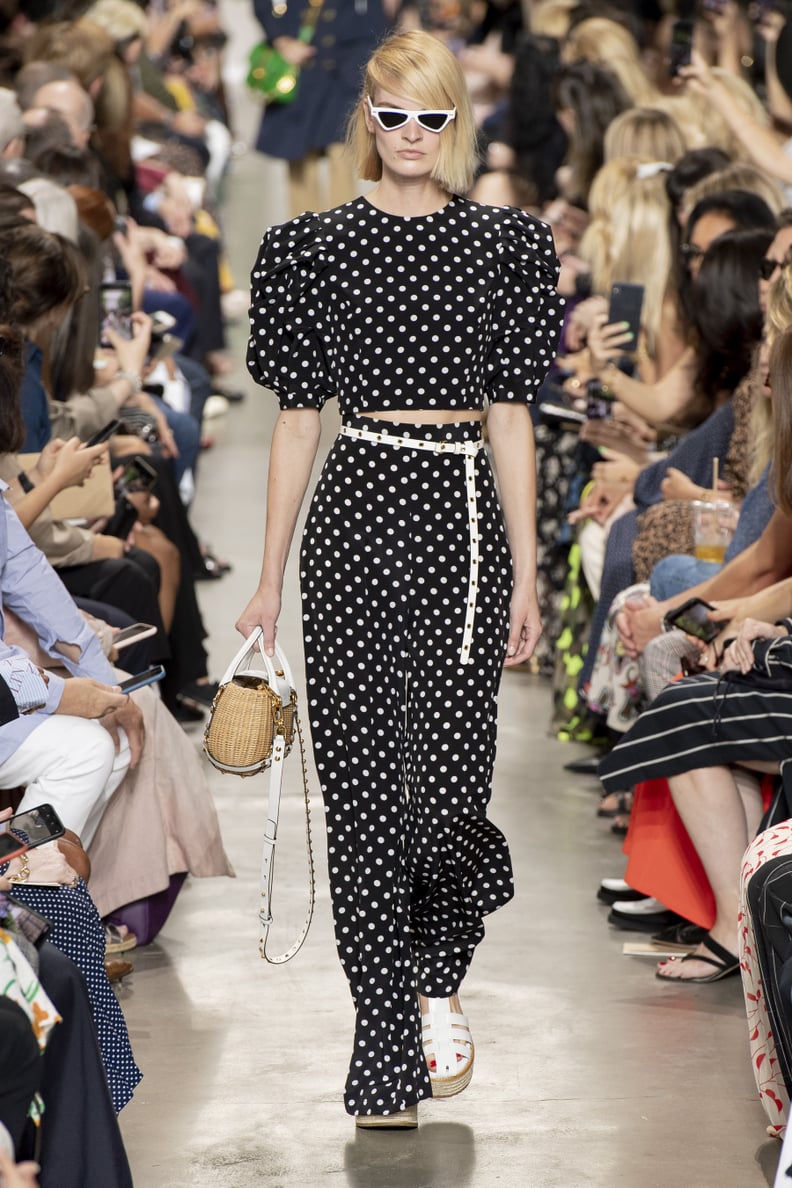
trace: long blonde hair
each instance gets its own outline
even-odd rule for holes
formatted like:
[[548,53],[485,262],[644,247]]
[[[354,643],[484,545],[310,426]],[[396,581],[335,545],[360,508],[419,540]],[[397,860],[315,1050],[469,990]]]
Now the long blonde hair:
[[630,32],[622,25],[610,19],[595,17],[581,22],[568,33],[561,52],[562,61],[567,64],[577,60],[584,59],[611,71],[617,77],[633,103],[650,107],[660,94],[650,80],[641,62],[638,44]]
[[[752,408],[751,429],[753,450],[751,462],[750,479],[753,484],[757,482],[769,460],[773,457],[776,436],[781,437],[792,431],[792,391],[788,395],[776,390],[774,385],[770,400],[758,395]],[[792,329],[792,264],[785,264],[768,290],[765,330],[765,338],[772,351],[778,339]]]
[[657,107],[633,107],[622,112],[612,120],[604,136],[604,156],[605,162],[617,157],[636,157],[648,160],[675,164],[687,151],[688,147],[683,133],[672,116]]
[[635,158],[616,158],[604,165],[596,175],[589,194],[590,223],[580,243],[579,255],[590,264],[593,291],[606,294],[615,281],[641,283],[645,288],[642,321],[649,355],[655,356],[672,265],[672,251],[670,239],[670,204],[665,185],[665,172],[657,167],[657,162],[641,161]]
[[443,189],[452,194],[465,194],[472,184],[478,159],[475,124],[465,78],[456,59],[438,39],[421,30],[392,35],[377,48],[367,64],[360,100],[349,121],[347,132],[347,147],[361,179],[376,181],[382,177],[382,163],[376,147],[375,135],[366,128],[363,106],[367,97],[375,101],[378,86],[408,96],[428,109],[456,109],[456,117],[440,134],[440,151],[432,176]]

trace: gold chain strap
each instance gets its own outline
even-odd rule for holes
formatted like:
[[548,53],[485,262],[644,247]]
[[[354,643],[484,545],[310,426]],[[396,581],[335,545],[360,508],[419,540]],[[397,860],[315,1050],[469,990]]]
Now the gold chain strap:
[[[315,901],[315,870],[313,852],[311,826],[310,801],[305,744],[300,718],[295,705],[294,721],[298,736],[300,750],[303,786],[303,792],[306,814],[306,843],[309,877],[309,904],[307,916],[299,936],[290,949],[282,955],[271,957],[266,953],[266,944],[269,928],[259,940],[260,957],[271,964],[282,964],[293,958],[302,946],[307,936],[313,916]],[[271,897],[274,869],[274,852],[269,873],[269,887],[261,892],[262,899],[266,899],[271,916]]]

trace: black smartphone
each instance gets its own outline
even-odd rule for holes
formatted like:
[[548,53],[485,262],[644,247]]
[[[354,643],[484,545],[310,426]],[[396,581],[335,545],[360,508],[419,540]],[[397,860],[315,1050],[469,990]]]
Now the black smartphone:
[[120,431],[123,426],[123,422],[117,418],[108,423],[85,443],[87,447],[93,447],[106,441],[112,436]]
[[165,668],[161,665],[155,665],[141,673],[126,680],[120,683],[120,690],[125,693],[130,693],[162,679],[165,675]]
[[2,832],[0,835],[0,863],[5,863],[22,854],[28,849],[28,845],[14,834],[10,832]]
[[137,508],[122,494],[117,500],[114,513],[109,519],[103,531],[103,535],[114,536],[124,540],[128,537],[138,518]]
[[115,489],[118,496],[141,492],[150,492],[155,486],[157,479],[157,471],[146,459],[140,456],[133,456],[123,463],[123,472],[116,482]]
[[108,329],[112,328],[124,338],[132,339],[132,319],[133,308],[131,284],[124,282],[105,282],[100,285],[100,345],[109,348],[111,344],[107,336]]
[[689,19],[677,19],[672,27],[669,62],[669,74],[671,78],[677,77],[681,68],[690,64],[694,30],[694,21]]
[[62,836],[65,832],[65,828],[53,806],[49,804],[42,804],[32,809],[12,816],[6,823],[9,830],[27,844],[28,848],[34,848]]
[[644,285],[625,282],[615,282],[610,290],[608,323],[626,323],[633,336],[633,347],[624,348],[626,352],[637,349],[640,330],[642,309],[644,298]]
[[0,893],[0,918],[5,919],[12,929],[15,929],[32,944],[37,947],[41,945],[51,929],[50,921],[30,907],[9,895],[4,893]]
[[707,643],[711,642],[720,632],[723,625],[708,619],[707,612],[715,609],[712,605],[699,598],[691,598],[679,607],[667,613],[664,617],[664,623],[667,629],[676,628]]
[[587,386],[587,406],[586,411],[587,419],[609,419],[612,415],[612,400],[605,395],[600,381],[595,378],[588,381]]

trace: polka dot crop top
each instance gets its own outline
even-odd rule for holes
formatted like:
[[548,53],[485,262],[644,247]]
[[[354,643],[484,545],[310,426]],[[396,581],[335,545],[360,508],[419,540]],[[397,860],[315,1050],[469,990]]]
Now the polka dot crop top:
[[385,213],[362,197],[323,214],[308,213],[266,232],[252,275],[251,334],[246,362],[255,380],[276,392],[282,408],[320,407],[336,395],[342,416],[359,412],[444,409],[477,410],[487,401],[532,401],[553,360],[562,320],[563,300],[556,295],[558,264],[549,227],[516,209],[489,207],[454,196],[438,213],[404,218]]

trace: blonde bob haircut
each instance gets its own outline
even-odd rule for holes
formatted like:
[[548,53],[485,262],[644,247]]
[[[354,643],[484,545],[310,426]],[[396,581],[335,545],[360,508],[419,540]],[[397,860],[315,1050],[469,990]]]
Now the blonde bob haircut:
[[422,31],[412,31],[391,36],[378,47],[367,64],[361,97],[350,119],[347,130],[347,148],[360,178],[377,182],[382,177],[382,163],[376,147],[375,135],[366,128],[364,106],[367,96],[376,106],[378,87],[420,104],[423,109],[456,109],[456,117],[440,134],[440,153],[431,177],[450,194],[466,194],[472,184],[478,160],[476,133],[471,105],[463,73],[452,53],[436,38]]

